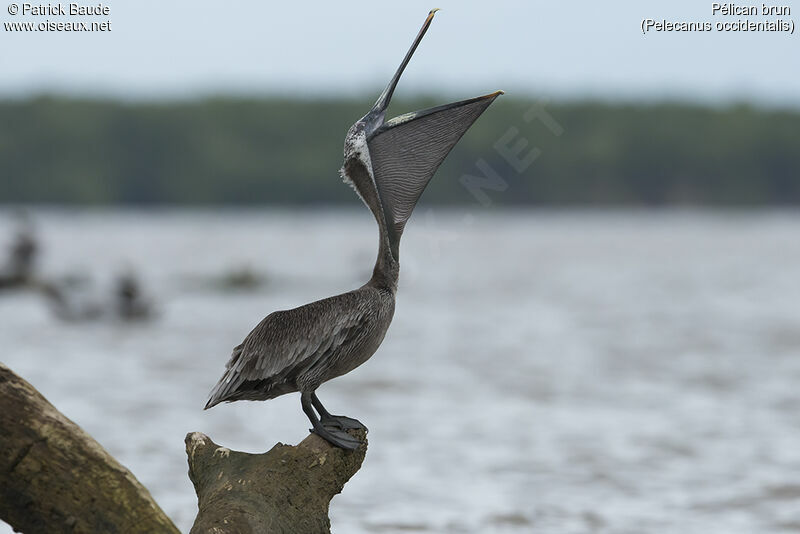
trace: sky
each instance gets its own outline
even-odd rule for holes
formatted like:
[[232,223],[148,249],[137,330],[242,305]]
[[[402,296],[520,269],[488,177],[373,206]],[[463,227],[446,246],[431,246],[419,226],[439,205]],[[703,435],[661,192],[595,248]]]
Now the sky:
[[[441,8],[398,87],[397,95],[438,94],[467,97],[502,89],[512,96],[568,99],[589,97],[610,100],[684,100],[720,103],[743,101],[766,106],[800,106],[800,35],[783,32],[641,32],[642,19],[709,23],[780,19],[793,23],[800,20],[800,1],[787,0],[791,16],[726,16],[712,13],[713,2],[702,0],[540,1],[475,1],[437,0],[382,3],[363,1],[290,3],[258,1],[136,0],[102,2],[111,9],[109,16],[80,17],[22,14],[23,1],[2,0],[0,20],[0,98],[55,93],[136,100],[193,98],[222,94],[247,95],[276,94],[309,97],[374,94],[387,83],[431,8]],[[111,22],[111,32],[10,32],[4,23],[82,21]],[[20,11],[13,17],[7,8],[15,1]]]

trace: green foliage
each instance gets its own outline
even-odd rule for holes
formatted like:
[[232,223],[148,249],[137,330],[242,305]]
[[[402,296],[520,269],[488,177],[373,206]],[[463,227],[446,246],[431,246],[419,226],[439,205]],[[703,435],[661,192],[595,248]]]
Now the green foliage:
[[[354,194],[341,184],[337,171],[341,164],[343,139],[348,127],[370,107],[371,100],[214,99],[195,102],[125,104],[116,102],[39,98],[31,100],[0,102],[0,202],[232,204],[239,203],[352,203]],[[485,113],[449,156],[426,193],[426,202],[472,203],[477,201],[458,179],[465,174],[483,176],[475,163],[483,158],[509,185],[504,192],[484,190],[496,204],[796,204],[800,203],[800,112],[760,110],[743,106],[720,109],[678,104],[640,105],[613,105],[590,102],[551,104],[545,108],[561,129],[557,136],[544,120],[526,114],[535,103],[503,96]],[[535,147],[541,154],[519,173],[495,146],[512,127],[519,131],[504,144],[508,147],[526,139],[522,157]],[[397,113],[443,103],[442,98],[397,102],[391,108]]]

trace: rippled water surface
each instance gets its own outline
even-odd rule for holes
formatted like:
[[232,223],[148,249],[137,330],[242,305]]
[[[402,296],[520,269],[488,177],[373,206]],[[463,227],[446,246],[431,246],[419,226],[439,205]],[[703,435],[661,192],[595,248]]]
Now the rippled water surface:
[[[323,386],[318,393],[331,410],[359,418],[370,428],[370,447],[363,467],[331,505],[335,533],[756,533],[800,532],[800,216],[788,213],[486,213],[420,209],[404,235],[400,289],[393,326],[375,357],[356,371]],[[196,499],[187,472],[183,440],[188,431],[203,431],[228,448],[264,452],[276,442],[297,443],[309,428],[296,394],[263,403],[234,403],[202,412],[207,393],[218,378],[232,349],[265,314],[358,287],[370,275],[378,234],[366,211],[242,212],[40,212],[35,219],[43,244],[42,271],[51,276],[88,271],[102,293],[125,264],[136,269],[159,304],[159,320],[133,325],[110,320],[77,324],[58,322],[38,297],[22,293],[0,293],[2,360],[29,381],[134,472],[183,531],[188,531],[196,512]],[[255,290],[223,291],[210,280],[243,265],[267,276],[267,284]],[[6,216],[1,241],[12,235]]]

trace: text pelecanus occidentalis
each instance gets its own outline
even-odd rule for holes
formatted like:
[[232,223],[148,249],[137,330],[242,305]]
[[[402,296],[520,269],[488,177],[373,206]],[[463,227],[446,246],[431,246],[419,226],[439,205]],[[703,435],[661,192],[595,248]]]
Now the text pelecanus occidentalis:
[[224,401],[271,399],[287,393],[300,391],[302,408],[313,426],[311,430],[340,448],[354,449],[361,443],[345,431],[351,428],[365,428],[359,421],[347,417],[330,415],[314,393],[322,383],[351,371],[371,357],[381,343],[393,317],[399,269],[399,243],[405,225],[420,196],[436,170],[459,139],[501,92],[407,114],[385,121],[385,113],[398,81],[434,16],[434,9],[429,14],[397,71],[371,110],[351,127],[345,139],[342,178],[351,185],[373,214],[379,227],[379,251],[371,279],[358,289],[289,310],[274,312],[261,321],[233,351],[225,372],[210,394],[206,409]]

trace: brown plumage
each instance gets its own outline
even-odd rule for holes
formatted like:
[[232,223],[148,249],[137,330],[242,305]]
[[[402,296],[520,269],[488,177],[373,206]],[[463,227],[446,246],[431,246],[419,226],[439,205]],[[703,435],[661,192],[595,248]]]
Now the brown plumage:
[[350,428],[364,428],[356,419],[328,414],[314,392],[324,382],[353,370],[372,356],[382,342],[393,317],[399,269],[399,245],[403,230],[420,196],[436,170],[452,148],[471,125],[501,92],[403,115],[389,121],[384,120],[386,109],[401,75],[431,22],[435,11],[430,12],[423,26],[390,83],[371,110],[351,127],[345,139],[343,179],[353,187],[372,213],[379,227],[379,251],[371,279],[361,288],[289,310],[274,312],[261,321],[235,349],[222,377],[211,393],[206,409],[221,402],[241,400],[265,400],[296,391],[301,392],[301,405],[317,433],[336,446],[355,449],[360,443],[344,431]]

